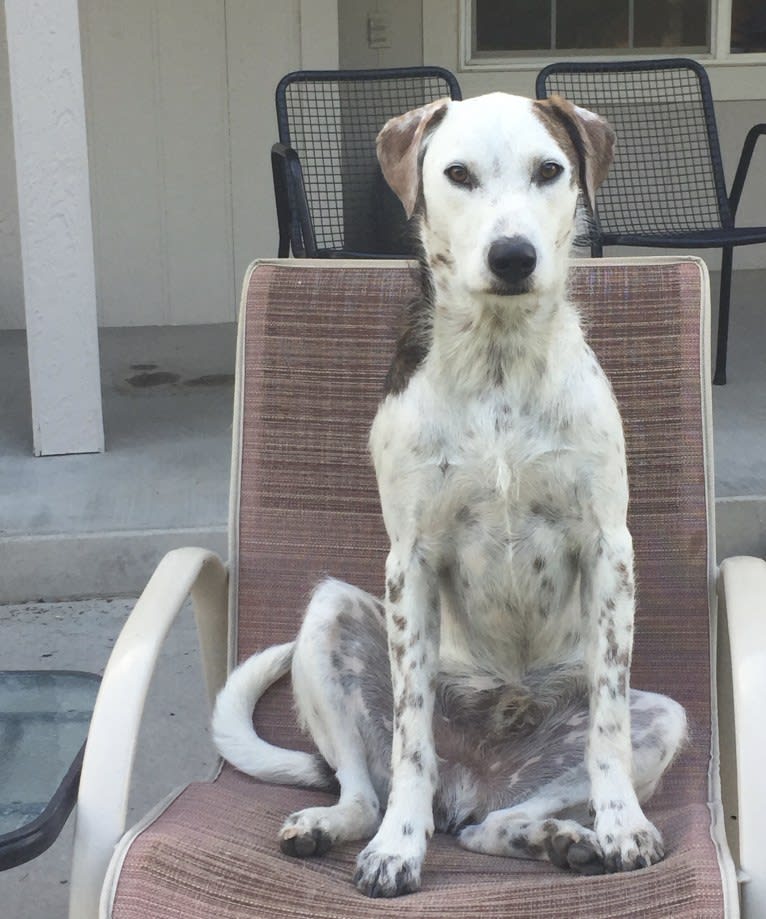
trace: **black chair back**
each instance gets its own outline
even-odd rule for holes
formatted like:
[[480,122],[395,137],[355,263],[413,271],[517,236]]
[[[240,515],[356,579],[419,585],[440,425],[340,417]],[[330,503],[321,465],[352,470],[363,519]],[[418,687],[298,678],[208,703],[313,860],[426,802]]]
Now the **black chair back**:
[[540,71],[535,88],[538,99],[557,94],[608,119],[618,136],[614,164],[598,195],[597,219],[603,245],[615,241],[614,236],[677,236],[733,226],[726,190],[710,85],[705,70],[695,61],[682,59],[596,63],[555,63]]
[[[286,75],[277,86],[276,103],[280,142],[298,154],[303,190],[294,182],[288,185],[290,216],[290,240],[294,254],[313,256],[406,255],[413,251],[407,236],[405,211],[383,178],[376,159],[375,138],[387,119],[440,98],[461,99],[459,83],[449,71],[436,67],[346,71],[301,71]],[[299,197],[304,193],[311,227],[301,226]]]

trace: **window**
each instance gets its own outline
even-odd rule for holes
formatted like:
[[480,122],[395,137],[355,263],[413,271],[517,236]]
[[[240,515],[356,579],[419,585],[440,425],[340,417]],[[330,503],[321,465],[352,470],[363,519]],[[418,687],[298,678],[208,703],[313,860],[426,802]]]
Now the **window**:
[[550,58],[552,52],[569,56],[656,56],[682,54],[709,60],[741,59],[741,55],[766,52],[766,2],[762,0],[464,0],[466,39],[470,36],[470,48],[466,64],[521,64],[529,58]]
[[761,0],[732,0],[731,33],[730,48],[731,54],[738,54],[758,52],[766,52],[766,4]]
[[709,0],[582,0],[475,0],[475,55],[506,53],[535,53],[539,55],[551,50],[586,53],[602,52],[615,54],[631,50],[656,51],[669,48],[699,53],[709,50]]

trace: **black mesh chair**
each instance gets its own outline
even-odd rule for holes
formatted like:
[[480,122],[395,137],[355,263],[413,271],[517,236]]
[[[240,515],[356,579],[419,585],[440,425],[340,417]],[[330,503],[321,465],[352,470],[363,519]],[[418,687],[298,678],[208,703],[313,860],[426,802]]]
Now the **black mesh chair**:
[[411,255],[413,247],[407,235],[407,223],[403,208],[383,178],[376,159],[375,136],[389,118],[443,97],[462,98],[455,75],[437,66],[390,69],[345,71],[300,71],[286,75],[277,86],[276,99],[279,139],[271,153],[279,232],[278,256],[314,257],[359,257]]
[[598,210],[591,233],[591,253],[600,257],[604,245],[687,248],[723,248],[715,381],[716,385],[725,383],[733,247],[766,242],[766,227],[734,227],[736,212],[757,138],[766,132],[766,124],[755,125],[747,135],[730,193],[727,197],[711,92],[706,72],[697,62],[684,59],[660,60],[611,63],[554,63],[541,71],[536,80],[537,98],[558,94],[605,117],[617,133],[616,160],[598,195]]

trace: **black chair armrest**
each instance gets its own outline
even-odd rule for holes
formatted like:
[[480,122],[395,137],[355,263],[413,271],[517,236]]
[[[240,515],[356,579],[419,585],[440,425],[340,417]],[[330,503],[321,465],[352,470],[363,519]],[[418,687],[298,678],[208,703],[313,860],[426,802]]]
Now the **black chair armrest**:
[[752,127],[746,137],[742,150],[729,197],[729,203],[732,219],[734,220],[756,143],[760,136],[766,134],[766,124],[757,124]]
[[294,257],[316,257],[316,246],[303,179],[302,169],[298,153],[291,147],[282,143],[274,143],[271,149],[271,160],[279,234],[278,257],[288,257],[291,247]]

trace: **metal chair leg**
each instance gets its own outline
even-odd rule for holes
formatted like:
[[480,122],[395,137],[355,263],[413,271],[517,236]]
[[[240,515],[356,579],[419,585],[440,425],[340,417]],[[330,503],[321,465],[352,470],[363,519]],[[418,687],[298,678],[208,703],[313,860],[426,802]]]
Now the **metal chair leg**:
[[726,369],[731,287],[733,255],[733,247],[727,246],[722,249],[722,261],[720,285],[718,327],[715,370],[713,380],[713,385],[726,385]]

